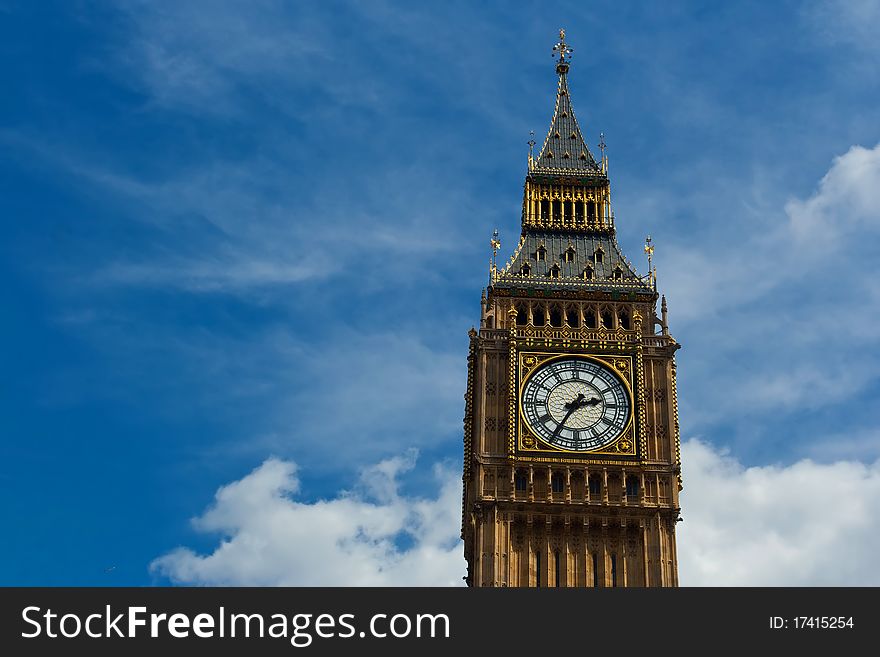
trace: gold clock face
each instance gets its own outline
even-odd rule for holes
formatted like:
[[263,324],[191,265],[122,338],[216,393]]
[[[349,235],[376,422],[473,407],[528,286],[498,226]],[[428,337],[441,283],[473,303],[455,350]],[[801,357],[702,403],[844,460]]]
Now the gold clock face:
[[615,441],[627,426],[631,413],[630,395],[623,381],[609,368],[597,361],[584,357],[572,356],[553,360],[537,368],[527,379],[523,388],[521,403],[526,423],[538,439],[556,448],[574,451],[590,451],[600,449]]

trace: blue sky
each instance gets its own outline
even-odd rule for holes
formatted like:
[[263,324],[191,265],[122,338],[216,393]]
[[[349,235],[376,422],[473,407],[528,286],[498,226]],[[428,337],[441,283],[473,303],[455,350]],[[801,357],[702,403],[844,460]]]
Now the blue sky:
[[[855,494],[876,488],[880,437],[876,424],[880,293],[875,245],[880,231],[879,8],[871,2],[313,3],[0,3],[0,270],[3,276],[0,508],[6,529],[0,541],[0,584],[135,585],[158,583],[305,583],[241,566],[251,555],[234,562],[237,578],[199,570],[224,536],[321,543],[309,534],[278,538],[277,525],[323,508],[328,545],[359,532],[351,516],[378,510],[373,543],[359,573],[391,559],[408,578],[425,554],[442,554],[444,583],[459,566],[453,528],[435,537],[424,518],[428,507],[454,527],[459,509],[449,482],[459,476],[467,331],[477,321],[492,229],[498,227],[506,255],[518,237],[529,130],[542,139],[551,116],[556,82],[550,50],[563,26],[575,51],[570,80],[577,117],[592,148],[605,132],[620,243],[639,268],[644,235],[653,235],[660,287],[669,299],[671,332],[679,339],[679,394],[684,439],[692,441],[693,482],[769,481],[764,488],[864,483]],[[240,511],[267,508],[260,499],[280,506],[258,527],[244,525]],[[869,504],[851,526],[863,527],[878,514]],[[805,523],[820,520],[817,507],[801,509]]]

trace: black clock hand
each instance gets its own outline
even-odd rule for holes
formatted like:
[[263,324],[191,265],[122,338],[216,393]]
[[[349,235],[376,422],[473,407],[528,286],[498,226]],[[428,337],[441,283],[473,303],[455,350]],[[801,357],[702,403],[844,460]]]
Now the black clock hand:
[[564,408],[576,408],[580,406],[584,401],[584,397],[583,393],[579,393],[577,397],[571,402],[565,404]]
[[556,438],[568,419],[573,413],[575,411],[584,406],[594,406],[602,402],[599,398],[584,399],[584,396],[581,392],[575,400],[566,404],[567,412],[552,434],[551,441]]
[[565,404],[565,407],[569,409],[554,431],[551,440],[557,437],[558,433],[563,427],[565,423],[575,410],[581,407],[584,403],[584,396],[581,392],[576,399],[569,403]]

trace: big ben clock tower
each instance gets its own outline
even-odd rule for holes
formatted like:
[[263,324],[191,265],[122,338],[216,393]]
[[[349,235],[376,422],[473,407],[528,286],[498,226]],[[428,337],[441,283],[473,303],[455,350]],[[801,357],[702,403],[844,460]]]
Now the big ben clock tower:
[[[480,329],[470,331],[464,436],[464,495],[462,532],[470,586],[521,587],[585,587],[674,586],[678,585],[675,528],[679,518],[680,458],[674,353],[680,346],[668,332],[665,297],[658,317],[656,279],[649,262],[653,248],[648,237],[649,273],[641,277],[617,246],[604,147],[598,164],[587,146],[574,114],[567,77],[572,52],[562,31],[554,49],[558,82],[555,109],[548,133],[538,154],[530,153],[524,189],[521,238],[505,266],[492,265],[489,285],[483,294]],[[496,236],[492,241],[493,251],[501,247]]]

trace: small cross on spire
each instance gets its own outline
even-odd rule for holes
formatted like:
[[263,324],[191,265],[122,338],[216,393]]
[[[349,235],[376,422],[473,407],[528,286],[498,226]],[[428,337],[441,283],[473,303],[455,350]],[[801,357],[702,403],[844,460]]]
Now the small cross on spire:
[[559,35],[560,41],[552,47],[554,52],[553,57],[558,58],[556,70],[560,75],[567,72],[569,65],[569,61],[574,50],[565,42],[565,29],[560,29]]

